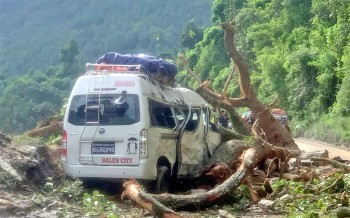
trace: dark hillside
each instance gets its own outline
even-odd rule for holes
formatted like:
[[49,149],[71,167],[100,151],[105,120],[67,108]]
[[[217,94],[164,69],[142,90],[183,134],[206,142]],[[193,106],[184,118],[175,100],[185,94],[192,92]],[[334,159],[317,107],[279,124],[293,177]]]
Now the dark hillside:
[[[212,1],[208,0],[187,1],[183,0],[166,1],[162,0],[136,0],[132,1],[126,0],[83,1],[77,0],[33,0],[29,1],[21,0],[0,0],[0,69],[7,75],[22,74],[28,72],[28,69],[42,69],[58,63],[60,49],[72,39],[78,42],[79,49],[82,62],[94,61],[103,53],[109,51],[117,51],[121,53],[131,53],[142,52],[156,54],[163,52],[168,52],[175,46],[165,40],[178,44],[178,40],[184,25],[193,20],[200,26],[210,26],[210,14]],[[161,40],[155,38],[159,35]]]

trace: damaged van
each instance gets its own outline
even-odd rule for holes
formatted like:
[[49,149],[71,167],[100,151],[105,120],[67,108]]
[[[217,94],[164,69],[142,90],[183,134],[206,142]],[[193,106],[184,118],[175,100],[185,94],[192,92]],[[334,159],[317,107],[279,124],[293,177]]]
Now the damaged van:
[[171,79],[157,79],[164,76],[160,69],[155,73],[148,71],[143,62],[137,65],[113,64],[100,61],[96,64],[87,64],[87,72],[76,81],[69,98],[63,124],[62,161],[66,174],[73,177],[123,179],[131,178],[150,181],[154,181],[156,191],[164,192],[169,190],[169,183],[171,179],[184,178],[192,178],[200,176],[203,162],[210,157],[214,150],[220,143],[220,136],[209,123],[211,111],[207,102],[195,92],[191,90],[164,83],[161,81],[171,81]]

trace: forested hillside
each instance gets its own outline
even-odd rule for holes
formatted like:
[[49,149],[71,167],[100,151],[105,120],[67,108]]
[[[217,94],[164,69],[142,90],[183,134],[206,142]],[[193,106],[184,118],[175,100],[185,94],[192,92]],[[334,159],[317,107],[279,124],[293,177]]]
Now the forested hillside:
[[58,64],[60,49],[71,40],[75,40],[78,45],[82,62],[95,61],[102,53],[110,51],[117,51],[121,53],[150,53],[159,55],[164,52],[168,52],[179,43],[179,36],[184,26],[193,19],[200,26],[210,26],[210,16],[211,0],[198,0],[194,1],[176,0],[172,1],[166,0],[136,0],[132,1],[126,0],[106,0],[100,1],[86,0],[82,1],[76,0],[35,0],[31,1],[21,0],[0,0],[0,72],[7,74],[23,74],[31,70],[44,69],[49,66]]
[[62,105],[78,75],[82,74],[86,62],[95,62],[104,52],[115,51],[121,53],[146,53],[175,59],[179,49],[181,32],[188,23],[195,23],[199,26],[210,26],[210,15],[212,0],[185,1],[181,0],[166,1],[162,0],[137,0],[133,1],[125,0],[106,0],[100,1],[86,0],[82,1],[76,0],[35,0],[31,1],[21,0],[0,0],[0,130],[7,132],[22,132],[34,127],[37,121],[45,117],[59,113]]
[[[0,5],[1,42],[0,65],[1,69],[0,128],[6,131],[22,131],[34,126],[34,121],[42,117],[59,112],[71,85],[85,61],[93,61],[106,51],[118,51],[122,53],[147,52],[157,55],[166,55],[175,60],[179,45],[184,46],[190,67],[201,76],[202,80],[211,78],[213,89],[220,90],[227,79],[232,67],[224,45],[223,34],[220,23],[234,20],[236,24],[236,45],[248,63],[254,88],[261,101],[268,104],[279,98],[277,105],[287,111],[295,135],[304,135],[322,140],[346,145],[350,143],[350,2],[342,0],[232,0],[196,1],[191,2],[175,1],[114,1],[14,1],[1,0]],[[198,86],[179,65],[178,79],[179,83],[191,87]],[[230,97],[238,94],[238,87],[233,82],[229,88]],[[11,80],[7,79],[10,74],[26,74]]]

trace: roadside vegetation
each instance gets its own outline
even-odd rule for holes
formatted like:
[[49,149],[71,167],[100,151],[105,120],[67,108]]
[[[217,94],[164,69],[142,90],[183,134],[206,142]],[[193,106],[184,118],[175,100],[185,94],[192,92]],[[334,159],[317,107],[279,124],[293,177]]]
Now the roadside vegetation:
[[314,123],[309,126],[296,126],[295,131],[296,135],[299,135],[316,140],[327,142],[331,144],[337,145],[346,148],[350,148],[350,117],[334,116],[329,115],[322,117]]

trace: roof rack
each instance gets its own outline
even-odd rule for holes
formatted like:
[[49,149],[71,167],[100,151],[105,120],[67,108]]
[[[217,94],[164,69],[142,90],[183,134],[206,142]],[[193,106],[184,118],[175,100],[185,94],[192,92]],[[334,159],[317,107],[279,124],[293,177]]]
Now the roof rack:
[[103,64],[87,63],[86,66],[86,71],[85,75],[97,75],[101,74],[118,73],[125,73],[138,74],[142,73],[141,70],[141,65],[128,65],[108,64]]
[[86,66],[86,71],[85,75],[98,75],[115,74],[119,73],[132,74],[136,74],[141,76],[142,77],[148,77],[145,79],[150,80],[154,80],[163,85],[165,85],[173,87],[175,86],[175,78],[168,77],[163,75],[160,73],[154,73],[144,72],[144,70],[141,65],[131,65],[109,64],[103,64],[87,63]]

